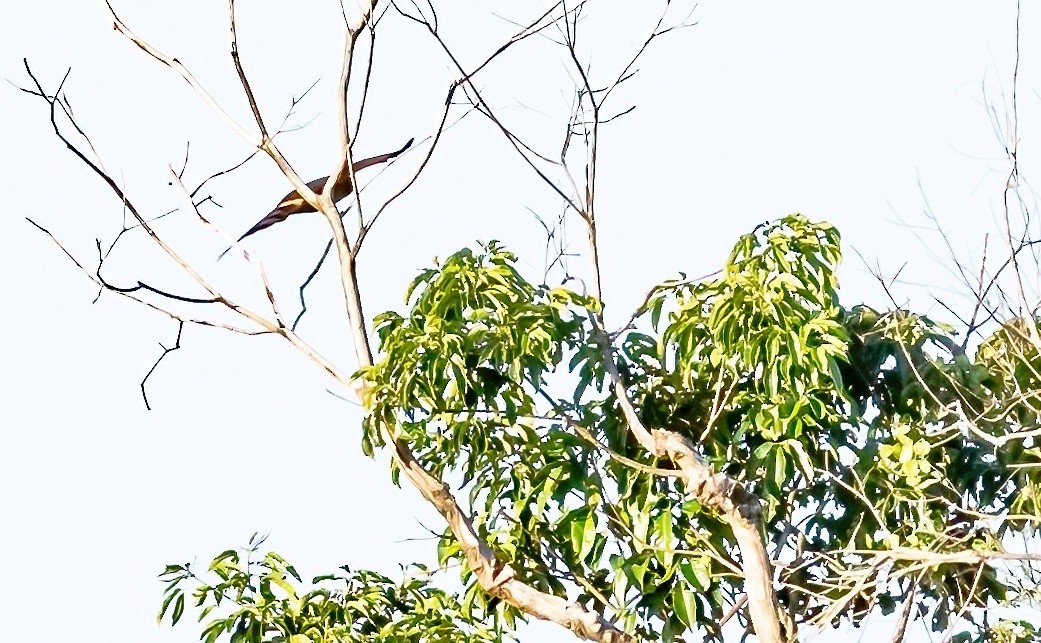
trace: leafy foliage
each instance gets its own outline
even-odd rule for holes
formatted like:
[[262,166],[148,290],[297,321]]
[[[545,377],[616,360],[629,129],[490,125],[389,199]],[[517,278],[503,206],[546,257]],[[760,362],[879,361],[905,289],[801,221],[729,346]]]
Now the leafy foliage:
[[[247,551],[228,550],[215,557],[203,575],[197,574],[190,565],[168,565],[160,577],[166,585],[159,621],[167,617],[174,626],[182,618],[187,597],[201,610],[197,619],[204,624],[201,639],[207,643],[214,643],[226,635],[231,643],[355,643],[385,641],[397,643],[487,641],[506,640],[492,613],[475,618],[474,610],[463,610],[454,596],[430,585],[427,571],[419,565],[399,584],[373,571],[351,571],[344,565],[339,572],[315,577],[306,591],[295,568],[274,551],[256,558],[261,541],[253,540]],[[190,594],[185,585],[194,585]]]
[[[760,480],[769,515],[774,515],[784,502],[786,484],[799,476],[812,479],[814,463],[836,458],[834,428],[842,414],[843,386],[839,368],[847,353],[847,334],[842,324],[834,272],[840,257],[838,232],[827,224],[813,224],[796,215],[740,238],[720,278],[676,289],[675,308],[666,327],[656,371],[638,391],[647,423],[680,431],[698,440],[713,464],[747,481]],[[665,304],[664,296],[651,303],[655,310]]]
[[[368,384],[362,448],[370,454],[391,435],[406,442],[428,471],[465,489],[478,533],[525,583],[600,611],[637,636],[670,641],[691,632],[722,641],[724,616],[739,603],[744,581],[730,530],[672,474],[673,464],[645,451],[626,427],[609,373],[616,372],[647,429],[677,432],[691,441],[710,466],[740,483],[763,501],[767,544],[778,564],[779,595],[793,624],[857,622],[876,609],[888,614],[911,595],[935,630],[946,630],[964,616],[971,625],[980,608],[1029,600],[1039,592],[1031,576],[971,554],[1001,550],[1013,535],[1029,538],[1040,520],[1041,452],[1036,435],[1041,358],[1023,320],[1008,323],[981,343],[973,356],[957,343],[952,329],[911,311],[840,306],[836,273],[841,256],[839,233],[832,227],[795,214],[741,236],[721,273],[698,282],[682,279],[658,285],[627,327],[607,334],[599,302],[564,288],[530,284],[516,268],[516,258],[494,241],[475,251],[463,250],[418,276],[406,293],[407,313],[384,313],[375,319],[382,358],[361,373]],[[414,624],[418,608],[399,609],[401,590],[368,573],[334,578],[359,592],[370,585],[377,590],[365,610],[353,612],[317,589],[300,597],[275,580],[292,574],[279,558],[266,558],[257,591],[232,553],[214,562],[221,582],[202,591],[200,604],[232,591],[239,610],[209,625],[206,633],[261,630],[287,637],[306,632],[351,632],[353,636]],[[464,632],[490,632],[489,615],[498,615],[497,627],[512,628],[520,613],[489,598],[477,585],[457,542],[445,531],[437,548],[441,564],[459,563],[466,589],[458,603],[421,585],[408,591],[438,606],[423,613],[451,635],[453,618]],[[979,640],[1026,640],[1030,630],[1013,624],[1000,631],[978,623]],[[184,601],[169,593],[164,609],[179,617]],[[179,582],[194,576],[176,565],[166,572]]]
[[956,635],[951,639],[953,643],[1035,643],[1041,640],[1041,632],[1036,625],[1024,620],[1004,620],[986,629],[975,637],[969,632],[963,632]]

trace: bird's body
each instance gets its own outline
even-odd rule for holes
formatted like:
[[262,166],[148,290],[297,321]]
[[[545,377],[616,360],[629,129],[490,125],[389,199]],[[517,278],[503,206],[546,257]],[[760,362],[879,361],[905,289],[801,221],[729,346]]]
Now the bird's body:
[[[317,211],[296,190],[286,195],[273,210],[260,220],[238,239],[238,242],[257,232],[284,220],[293,214]],[[341,174],[334,183],[332,189],[332,202],[337,202],[353,192],[350,169],[345,167]],[[414,139],[410,139],[402,148],[396,151],[364,159],[355,163],[354,168],[355,172],[369,166],[389,161],[402,153],[410,147]],[[328,181],[329,177],[324,177],[307,182],[307,186],[318,195],[322,194]]]

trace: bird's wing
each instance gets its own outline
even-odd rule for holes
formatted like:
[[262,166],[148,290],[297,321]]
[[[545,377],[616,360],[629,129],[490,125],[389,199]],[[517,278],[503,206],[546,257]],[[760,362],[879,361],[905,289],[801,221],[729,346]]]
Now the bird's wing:
[[[298,192],[294,191],[286,195],[273,210],[255,224],[238,239],[239,242],[251,235],[286,219],[291,215],[300,212],[311,212],[316,211]],[[320,194],[328,176],[308,182],[308,187]]]
[[398,150],[380,155],[364,159],[355,163],[354,166],[355,172],[369,166],[385,162],[390,160],[406,151],[411,146],[414,141],[412,137],[404,146]]
[[[300,196],[293,192],[285,197],[278,207],[277,207],[256,223],[241,236],[236,240],[239,242],[257,232],[284,220],[294,213],[299,211],[299,203],[307,204]],[[224,257],[233,247],[229,246],[218,257],[218,261]]]
[[284,220],[292,214],[301,211],[300,207],[300,203],[306,206],[306,202],[298,196],[294,199],[287,199],[281,204],[260,220],[242,235],[238,240],[240,242],[247,237],[257,232]]
[[[243,234],[237,241],[240,241],[253,234],[286,219],[291,215],[300,212],[312,212],[316,210],[296,191],[292,191],[285,196],[274,209]],[[414,143],[414,138],[408,141],[403,147],[395,151],[364,159],[354,164],[355,171],[377,164],[386,162],[405,152]],[[329,178],[323,177],[308,182],[307,186],[317,194],[321,194]],[[335,185],[333,194],[337,201],[351,192],[349,188],[342,195]],[[346,185],[350,187],[350,178],[346,176]],[[219,256],[223,257],[230,248]]]

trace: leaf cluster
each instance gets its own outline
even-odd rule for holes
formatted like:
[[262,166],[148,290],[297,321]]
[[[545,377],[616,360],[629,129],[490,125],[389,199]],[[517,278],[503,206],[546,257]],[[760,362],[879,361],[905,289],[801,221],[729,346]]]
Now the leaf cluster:
[[[625,424],[612,377],[617,377],[647,429],[682,434],[711,467],[761,498],[766,541],[778,571],[779,597],[792,624],[858,622],[876,609],[888,614],[910,595],[937,631],[992,605],[1009,605],[1037,594],[1036,583],[994,560],[922,562],[924,555],[1000,551],[1011,536],[1029,537],[1040,519],[1041,451],[1037,443],[1041,358],[1028,332],[1030,320],[1012,320],[984,340],[972,355],[959,347],[953,329],[909,310],[880,311],[863,305],[843,307],[838,296],[839,234],[833,226],[793,214],[740,237],[720,274],[698,281],[683,279],[659,284],[627,328],[607,333],[599,301],[564,288],[531,284],[516,267],[516,257],[496,242],[458,252],[418,275],[406,293],[407,311],[376,317],[381,359],[358,374],[368,383],[362,445],[369,454],[392,438],[406,442],[426,470],[463,490],[478,534],[521,580],[540,590],[576,601],[639,636],[670,641],[692,633],[721,641],[726,614],[741,603],[743,578],[736,545],[726,524],[674,475],[674,464],[646,451]],[[385,632],[412,621],[389,597],[401,594],[379,576],[347,575],[328,580],[378,588],[372,613],[350,612],[323,594],[266,596],[294,574],[276,558],[266,559],[260,579],[246,584],[237,558],[228,553],[212,571],[228,577],[206,588],[201,602],[236,595],[240,610],[209,626],[206,634],[275,627],[282,637],[304,633],[302,623]],[[447,530],[437,546],[441,565],[459,565],[466,588],[457,604],[441,593],[430,621],[487,633],[489,614],[508,630],[522,614],[481,592],[459,545]],[[168,598],[163,611],[183,612],[183,596]],[[999,631],[980,622],[974,632],[998,641]],[[190,577],[186,566],[167,571],[182,581]]]
[[427,569],[416,565],[399,583],[373,571],[352,571],[345,565],[336,573],[315,576],[307,587],[294,567],[274,551],[258,555],[259,540],[254,539],[247,551],[226,550],[214,558],[204,573],[197,573],[190,564],[168,565],[159,577],[166,586],[159,622],[166,618],[175,626],[183,616],[187,599],[199,608],[198,621],[203,624],[201,639],[206,643],[226,640],[230,643],[356,643],[386,641],[397,643],[444,643],[510,640],[502,630],[495,615],[462,608],[456,596],[432,586]]

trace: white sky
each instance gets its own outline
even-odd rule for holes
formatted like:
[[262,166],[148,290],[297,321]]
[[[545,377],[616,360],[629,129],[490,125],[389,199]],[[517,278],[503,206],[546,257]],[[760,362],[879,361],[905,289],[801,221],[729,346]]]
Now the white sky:
[[[439,531],[443,525],[412,490],[391,487],[383,458],[373,462],[359,453],[359,410],[325,392],[332,383],[281,341],[192,328],[150,381],[151,413],[143,405],[137,385],[177,328],[171,321],[109,294],[93,306],[94,289],[47,239],[22,219],[32,216],[90,262],[96,235],[110,242],[122,216],[116,199],[51,135],[43,104],[5,85],[0,91],[4,232],[0,237],[0,276],[5,307],[0,322],[0,614],[4,640],[49,643],[75,638],[85,642],[196,641],[199,630],[188,623],[171,629],[154,625],[161,589],[155,577],[165,563],[204,560],[260,531],[308,577],[345,563],[395,574],[397,562],[433,558],[423,525]],[[994,233],[1006,163],[982,101],[1007,98],[1013,61],[1013,2],[756,3],[707,0],[693,14],[700,24],[656,43],[614,105],[637,110],[604,130],[598,200],[608,315],[620,320],[653,284],[682,270],[694,276],[718,268],[737,237],[762,221],[796,211],[835,223],[845,235],[844,303],[885,301],[854,249],[892,274],[906,263],[897,295],[939,314],[928,294],[957,297],[937,235],[914,236],[927,197],[963,261],[978,258],[984,233]],[[165,168],[180,165],[188,139],[193,150],[186,179],[195,182],[250,152],[177,78],[113,32],[100,2],[6,2],[0,27],[0,77],[25,86],[23,56],[51,90],[71,64],[67,93],[105,162],[151,216],[182,205]],[[501,239],[520,254],[534,279],[543,267],[541,230],[526,208],[553,217],[558,204],[480,117],[470,117],[451,130],[419,184],[387,212],[362,252],[361,279],[368,315],[400,306],[405,286],[420,267],[476,240]],[[262,108],[276,123],[294,95],[321,79],[292,122],[309,126],[278,141],[304,179],[329,173],[337,143],[333,103],[341,39],[336,3],[242,2],[241,51]],[[378,45],[371,109],[356,149],[365,157],[430,134],[454,74],[422,32],[390,15]],[[122,0],[116,8],[133,29],[185,63],[242,124],[250,121],[229,60],[223,2],[144,3]],[[532,134],[548,153],[558,149],[570,89],[557,51],[535,39],[507,53],[478,77],[505,119]],[[325,223],[313,216],[285,224],[252,238],[287,309],[326,239]],[[234,233],[246,229],[290,188],[271,162],[261,158],[211,187],[224,209],[212,215]],[[165,218],[158,229],[234,296],[259,306],[263,295],[240,260],[213,261],[223,242],[182,212]],[[588,26],[595,75],[605,80],[632,51],[659,4],[642,14],[635,3],[599,1]],[[442,15],[444,33],[470,68],[516,30],[483,2],[454,2]],[[1028,181],[1038,140],[1041,8],[1026,2],[1020,86],[1020,164]],[[354,367],[332,270],[314,284],[302,334],[347,370]],[[138,278],[180,290],[189,286],[139,234],[121,245],[106,274],[120,284]],[[419,157],[413,153],[373,182],[369,203],[396,187]],[[524,21],[546,3],[494,3],[500,16]],[[878,618],[866,634],[845,634],[868,640],[890,633],[890,620]],[[574,640],[554,627],[539,627],[529,640]],[[582,230],[573,223],[574,250],[584,250]]]

